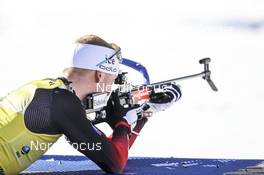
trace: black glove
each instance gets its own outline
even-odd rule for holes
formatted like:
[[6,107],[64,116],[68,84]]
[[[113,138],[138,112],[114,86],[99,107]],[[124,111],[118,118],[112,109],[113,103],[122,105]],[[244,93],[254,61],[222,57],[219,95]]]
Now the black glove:
[[163,92],[159,93],[152,93],[150,96],[150,100],[148,103],[148,104],[150,107],[148,111],[155,113],[157,112],[166,110],[168,108],[181,97],[181,92],[180,88],[176,85],[174,83],[163,88]]
[[181,97],[181,92],[180,88],[176,85],[174,84],[170,84],[172,85],[169,85],[163,88],[163,92],[154,93],[154,92],[150,94],[150,103],[154,103],[161,104],[175,102]]
[[139,106],[137,106],[125,108],[120,104],[120,101],[118,96],[118,92],[112,92],[112,93],[109,99],[106,108],[105,106],[106,116],[106,121],[113,130],[115,126],[118,122],[123,121],[128,122],[122,117],[126,116],[127,112],[135,108]]

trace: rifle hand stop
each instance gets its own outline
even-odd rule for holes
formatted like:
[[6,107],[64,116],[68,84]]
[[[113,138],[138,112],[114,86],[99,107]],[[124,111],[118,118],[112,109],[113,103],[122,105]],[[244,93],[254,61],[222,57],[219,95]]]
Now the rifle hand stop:
[[210,74],[211,76],[211,71],[209,69],[209,64],[211,61],[211,59],[209,58],[205,58],[200,60],[199,61],[200,64],[204,64],[204,70],[202,78],[206,80],[213,91],[218,91],[217,87],[215,85],[211,79]]

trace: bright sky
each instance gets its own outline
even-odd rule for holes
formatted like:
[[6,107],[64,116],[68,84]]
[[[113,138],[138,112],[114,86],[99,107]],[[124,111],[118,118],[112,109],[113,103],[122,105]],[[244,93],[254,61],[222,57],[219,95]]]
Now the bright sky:
[[[0,58],[1,62],[0,77],[0,96],[33,79],[40,79],[46,77],[57,77],[63,67],[66,58],[72,50],[71,45],[77,38],[85,34],[96,34],[110,42],[114,42],[122,47],[123,56],[140,62],[147,67],[152,82],[160,81],[184,75],[202,72],[202,66],[198,64],[198,60],[205,57],[211,57],[212,78],[220,90],[216,93],[212,91],[201,78],[178,83],[182,86],[183,95],[182,99],[170,109],[154,116],[147,124],[130,152],[130,156],[160,156],[218,158],[264,158],[264,142],[262,138],[264,118],[263,119],[264,89],[263,75],[264,5],[263,0],[191,0],[179,1],[173,0],[153,1],[133,0],[135,1],[114,0],[110,1],[104,0],[91,1],[87,0],[37,0],[0,0]],[[54,154],[77,154],[62,139],[49,153]]]

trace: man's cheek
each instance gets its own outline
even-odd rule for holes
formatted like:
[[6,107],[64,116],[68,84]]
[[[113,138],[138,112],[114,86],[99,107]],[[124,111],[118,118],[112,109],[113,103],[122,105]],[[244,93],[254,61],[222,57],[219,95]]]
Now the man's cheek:
[[97,83],[96,92],[105,92],[107,88],[107,85],[104,83]]
[[106,90],[106,92],[111,92],[112,90],[112,84],[108,84]]

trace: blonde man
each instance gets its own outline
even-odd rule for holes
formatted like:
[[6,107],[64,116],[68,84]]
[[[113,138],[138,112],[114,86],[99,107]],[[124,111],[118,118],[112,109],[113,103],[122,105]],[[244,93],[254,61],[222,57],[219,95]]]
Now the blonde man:
[[[128,150],[136,139],[135,135],[131,134],[131,129],[134,129],[139,132],[147,121],[147,118],[138,121],[137,113],[141,108],[124,109],[118,102],[117,94],[113,93],[106,109],[107,115],[107,122],[114,129],[111,138],[108,138],[87,119],[85,109],[83,103],[85,97],[89,94],[107,90],[98,90],[98,84],[102,87],[111,86],[116,78],[119,71],[120,48],[108,43],[99,37],[94,35],[85,35],[77,40],[71,64],[64,71],[65,77],[61,78],[32,81],[9,94],[0,101],[0,174],[16,174],[24,170],[46,152],[55,141],[64,134],[75,148],[93,161],[106,172],[115,173],[121,173],[125,166],[128,158]],[[180,96],[180,90],[176,86],[167,94],[172,96],[170,104],[177,100]],[[135,128],[131,128],[135,121],[137,124]],[[164,106],[168,105],[167,101]]]

